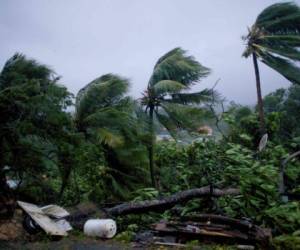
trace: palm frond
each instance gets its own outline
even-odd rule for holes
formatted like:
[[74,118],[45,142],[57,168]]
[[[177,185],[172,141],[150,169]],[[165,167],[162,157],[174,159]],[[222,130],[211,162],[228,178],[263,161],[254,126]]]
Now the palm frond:
[[128,90],[129,86],[129,82],[128,80],[117,75],[108,74],[100,77],[96,79],[87,85],[78,92],[76,99],[76,119],[82,121],[85,117],[94,112],[100,108],[109,107],[119,104],[120,101],[124,96]]
[[156,95],[163,95],[167,94],[180,92],[182,90],[186,89],[187,87],[183,84],[179,82],[171,80],[162,80],[155,84],[153,88]]
[[300,69],[296,63],[293,63],[300,61],[300,9],[298,5],[292,2],[287,2],[285,3],[277,3],[270,6],[263,10],[258,16],[255,23],[249,31],[249,33],[246,38],[248,45],[243,55],[247,57],[253,53],[266,64],[281,74],[293,83],[299,83],[299,73]]
[[168,101],[173,103],[184,104],[200,104],[208,102],[210,102],[213,100],[217,100],[218,96],[218,93],[212,89],[205,89],[199,92],[189,93],[180,93],[172,94],[170,101],[169,99]]
[[118,135],[118,131],[112,131],[111,129],[105,128],[101,128],[97,129],[97,142],[105,144],[112,148],[116,148],[121,146],[124,145],[124,139],[119,133]]
[[294,33],[298,34],[300,31],[300,9],[295,3],[291,2],[286,2],[284,3],[277,3],[270,6],[263,10],[257,18],[255,24],[258,27],[264,29],[262,30],[274,34],[281,34]]
[[176,125],[177,121],[174,122],[169,116],[161,113],[157,111],[156,110],[155,114],[159,122],[166,128],[173,138],[176,138],[178,127]]
[[210,72],[210,70],[202,65],[194,59],[194,57],[186,55],[186,51],[185,51],[180,48],[175,48],[160,58],[156,64],[154,68],[153,73],[149,81],[149,86],[153,86],[160,81],[165,80],[171,80],[176,81],[186,86],[189,86],[207,76]]
[[162,103],[161,106],[168,116],[170,120],[172,120],[175,126],[176,126],[180,129],[183,129],[193,131],[199,127],[201,125],[203,125],[203,122],[208,120],[210,116],[210,112],[209,111],[202,108],[172,103]]
[[281,74],[287,79],[293,83],[300,84],[300,71],[298,67],[290,61],[273,55],[268,53],[264,53],[262,56],[262,61],[267,65],[275,70]]
[[261,41],[271,45],[274,43],[285,44],[286,46],[299,47],[300,47],[300,36],[292,34],[293,35],[288,34],[284,35],[275,35],[269,34],[271,35],[261,35],[259,38]]
[[122,111],[120,111],[112,107],[107,107],[109,108],[105,108],[99,109],[94,113],[85,118],[84,123],[90,127],[98,128],[100,127],[104,127],[119,128],[125,130],[126,128],[129,129],[135,127],[135,119],[130,115],[132,114]]
[[277,44],[273,42],[274,43],[270,44],[264,42],[259,45],[261,50],[267,51],[273,54],[277,54],[283,57],[285,57],[294,60],[300,60],[300,51],[297,49],[283,44],[283,41],[281,41],[277,43]]

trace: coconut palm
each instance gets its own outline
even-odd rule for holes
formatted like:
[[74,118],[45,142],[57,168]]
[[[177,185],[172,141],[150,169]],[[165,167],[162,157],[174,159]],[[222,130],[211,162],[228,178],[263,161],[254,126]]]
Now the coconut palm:
[[88,139],[97,144],[103,148],[107,164],[105,168],[103,180],[107,180],[105,185],[108,185],[114,195],[120,198],[126,198],[127,191],[131,191],[135,189],[137,184],[147,181],[148,176],[144,166],[147,165],[147,151],[143,143],[143,127],[138,118],[136,110],[136,103],[127,94],[129,87],[129,80],[113,74],[106,74],[94,80],[79,91],[76,98],[76,105],[75,122],[78,130],[84,133]]
[[154,151],[155,135],[154,122],[155,120],[165,127],[174,138],[178,137],[178,132],[183,129],[190,132],[196,130],[199,126],[199,122],[205,117],[206,111],[199,108],[199,104],[210,99],[212,91],[207,89],[202,91],[193,93],[187,92],[192,86],[210,73],[209,69],[203,66],[192,57],[187,55],[185,51],[180,48],[176,48],[163,55],[155,64],[153,72],[149,80],[148,85],[141,102],[149,118],[149,129],[152,136],[148,147],[151,178],[153,187],[155,186],[154,165]]
[[300,84],[300,71],[296,62],[300,60],[300,54],[299,50],[300,44],[300,8],[295,3],[287,2],[274,4],[263,10],[258,16],[255,22],[249,30],[249,33],[243,38],[247,43],[247,47],[243,54],[244,57],[252,56],[255,71],[257,92],[258,106],[260,121],[261,133],[265,130],[263,106],[261,91],[261,85],[258,64],[258,59],[281,74],[287,79],[293,83]]

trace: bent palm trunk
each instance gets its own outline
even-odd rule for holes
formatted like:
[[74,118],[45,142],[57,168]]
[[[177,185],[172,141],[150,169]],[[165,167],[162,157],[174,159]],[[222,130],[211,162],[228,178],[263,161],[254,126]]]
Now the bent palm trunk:
[[253,58],[253,62],[255,71],[256,83],[257,94],[258,108],[260,124],[260,133],[263,134],[266,132],[265,129],[265,121],[264,116],[263,103],[261,91],[261,86],[259,70],[258,66],[257,57],[255,53],[253,52],[252,54]]
[[154,146],[155,142],[154,125],[153,117],[154,107],[152,106],[150,106],[149,115],[150,113],[150,126],[151,140],[149,148],[148,147],[149,153],[149,165],[151,178],[151,182],[153,187],[156,187],[155,181],[154,168]]

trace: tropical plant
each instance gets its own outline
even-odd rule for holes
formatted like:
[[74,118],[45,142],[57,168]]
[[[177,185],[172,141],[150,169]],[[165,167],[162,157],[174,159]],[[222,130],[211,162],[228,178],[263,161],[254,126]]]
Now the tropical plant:
[[52,70],[48,67],[39,63],[20,54],[16,54],[6,62],[0,74],[0,160],[1,190],[6,190],[5,175],[8,175],[20,181],[26,178],[26,184],[35,183],[34,185],[49,190],[48,185],[43,185],[47,178],[41,178],[46,173],[52,172],[50,170],[56,169],[57,175],[61,175],[62,182],[66,183],[72,164],[62,164],[61,160],[66,158],[65,156],[70,155],[72,150],[71,142],[73,137],[72,123],[70,114],[66,112],[66,108],[72,104],[72,96],[65,87],[58,84],[59,79]]
[[299,50],[300,44],[300,8],[295,3],[287,2],[285,3],[277,3],[270,6],[263,10],[258,16],[255,22],[249,30],[247,36],[243,37],[247,44],[246,49],[243,54],[244,57],[252,56],[255,72],[259,115],[260,121],[260,127],[261,133],[264,133],[265,127],[263,105],[260,77],[258,65],[258,58],[265,64],[275,70],[293,83],[300,84],[300,70],[296,62],[300,60],[300,54]]
[[144,167],[147,163],[147,158],[146,149],[143,143],[144,137],[144,125],[138,118],[140,113],[136,103],[130,97],[126,96],[129,86],[129,81],[117,75],[107,74],[96,79],[80,90],[76,98],[76,106],[75,121],[78,131],[83,132],[87,139],[91,141],[103,149],[107,166],[97,166],[98,170],[102,173],[102,180],[107,180],[111,190],[119,197],[123,197],[130,193],[125,191],[135,190],[137,183],[147,182],[147,172],[145,172]]
[[200,104],[211,99],[212,90],[205,89],[199,92],[190,93],[185,91],[190,90],[191,86],[198,82],[209,74],[210,70],[196,61],[194,57],[187,55],[185,51],[180,48],[175,48],[164,55],[158,60],[154,67],[153,72],[149,80],[148,85],[141,102],[149,118],[149,130],[151,135],[151,139],[148,147],[149,155],[149,163],[152,185],[155,186],[154,157],[155,132],[154,121],[158,122],[167,129],[170,134],[175,138],[178,136],[178,132],[183,129],[189,132],[195,131],[199,126],[208,113],[204,108],[199,108]]

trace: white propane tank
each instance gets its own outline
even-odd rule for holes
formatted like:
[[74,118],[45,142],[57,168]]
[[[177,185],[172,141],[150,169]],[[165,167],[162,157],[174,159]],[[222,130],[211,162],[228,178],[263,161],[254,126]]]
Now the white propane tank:
[[111,219],[89,219],[91,220],[87,220],[84,225],[84,234],[88,236],[91,236],[105,238],[112,238],[116,234],[117,228],[115,221]]

